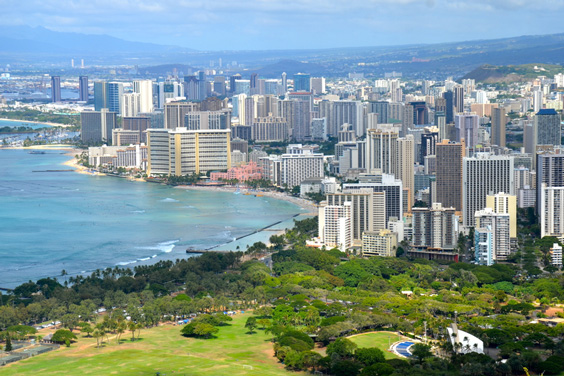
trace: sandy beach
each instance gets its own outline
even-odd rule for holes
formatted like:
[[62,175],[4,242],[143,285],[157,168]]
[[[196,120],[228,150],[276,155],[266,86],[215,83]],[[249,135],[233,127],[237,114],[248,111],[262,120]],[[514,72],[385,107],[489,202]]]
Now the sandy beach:
[[[317,207],[313,202],[300,198],[288,195],[284,193],[268,191],[255,191],[248,189],[238,189],[242,194],[248,193],[252,195],[259,195],[285,201],[290,202],[301,207],[306,210],[303,214],[308,215],[317,215],[318,211]],[[220,191],[234,193],[237,189],[236,187],[218,187],[196,186],[181,185],[175,188],[182,189],[192,190],[211,191]]]
[[43,122],[26,120],[10,119],[4,118],[0,118],[1,121],[14,122],[18,122],[23,123],[23,126],[25,126],[25,123],[39,124],[43,124],[48,125],[54,127],[61,127],[65,128],[68,127],[72,127],[73,125],[68,124],[64,124],[47,122]]

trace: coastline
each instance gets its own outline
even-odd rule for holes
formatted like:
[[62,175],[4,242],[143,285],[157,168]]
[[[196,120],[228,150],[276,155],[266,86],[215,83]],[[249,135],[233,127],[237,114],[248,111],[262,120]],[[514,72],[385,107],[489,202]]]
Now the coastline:
[[[262,196],[284,201],[292,203],[300,207],[305,210],[305,211],[299,215],[312,215],[316,216],[318,212],[316,205],[310,201],[278,192],[266,191],[254,191],[244,188],[246,189],[239,189],[242,195],[247,193],[253,195],[259,194]],[[236,192],[238,188],[234,187],[213,187],[201,186],[179,185],[174,188],[189,190],[207,191],[226,192],[232,193]]]
[[64,128],[71,127],[74,125],[67,124],[53,123],[49,122],[45,122],[26,120],[12,119],[4,118],[0,118],[0,121],[15,122],[25,123],[38,124],[44,124],[53,127],[62,127]]

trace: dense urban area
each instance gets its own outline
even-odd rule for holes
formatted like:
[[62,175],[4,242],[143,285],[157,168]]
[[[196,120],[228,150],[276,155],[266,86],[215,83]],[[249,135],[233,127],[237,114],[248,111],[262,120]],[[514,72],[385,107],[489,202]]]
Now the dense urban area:
[[[52,276],[1,291],[0,305],[0,374],[102,374],[126,364],[120,373],[252,374],[277,375],[292,372],[338,375],[560,375],[564,370],[564,277],[562,273],[562,244],[564,240],[564,155],[561,130],[564,101],[564,67],[543,64],[503,67],[483,66],[463,76],[431,81],[393,71],[381,76],[353,72],[344,77],[314,75],[307,73],[264,75],[218,58],[202,69],[170,65],[150,71],[134,65],[105,69],[90,67],[78,59],[56,73],[3,67],[0,71],[0,118],[18,122],[16,129],[3,122],[0,133],[4,148],[30,147],[37,154],[48,144],[73,148],[73,166],[84,173],[155,183],[289,199],[313,210],[309,218],[296,220],[294,228],[239,251],[194,253],[198,256],[129,268],[98,269],[90,275]],[[141,368],[126,354],[144,350],[148,365]],[[105,361],[91,363],[98,356]]]

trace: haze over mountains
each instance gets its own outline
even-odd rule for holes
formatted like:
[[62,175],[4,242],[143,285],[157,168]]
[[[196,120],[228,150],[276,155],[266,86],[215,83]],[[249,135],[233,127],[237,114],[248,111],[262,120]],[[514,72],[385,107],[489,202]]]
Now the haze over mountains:
[[214,51],[210,44],[210,51],[197,51],[181,47],[129,41],[105,35],[91,35],[75,33],[57,32],[40,27],[35,28],[24,26],[11,27],[0,26],[0,64],[56,64],[68,67],[70,59],[87,59],[87,65],[115,65],[124,64],[144,66],[173,63],[181,63],[196,67],[209,67],[209,61],[222,59],[224,66],[228,63],[235,61],[246,69],[255,71],[265,77],[274,77],[285,71],[290,74],[300,71],[315,75],[336,76],[351,72],[377,74],[396,71],[412,77],[423,76],[429,77],[438,76],[445,72],[455,76],[462,76],[483,64],[501,65],[537,63],[564,64],[564,33],[548,35],[528,36],[488,40],[480,40],[438,44],[301,50],[235,51]]

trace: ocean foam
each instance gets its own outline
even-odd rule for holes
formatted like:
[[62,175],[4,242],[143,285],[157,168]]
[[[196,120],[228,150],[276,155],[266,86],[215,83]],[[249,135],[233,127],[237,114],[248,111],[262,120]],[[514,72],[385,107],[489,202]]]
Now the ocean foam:
[[159,201],[164,202],[171,202],[169,203],[179,202],[178,200],[171,198],[166,198]]

